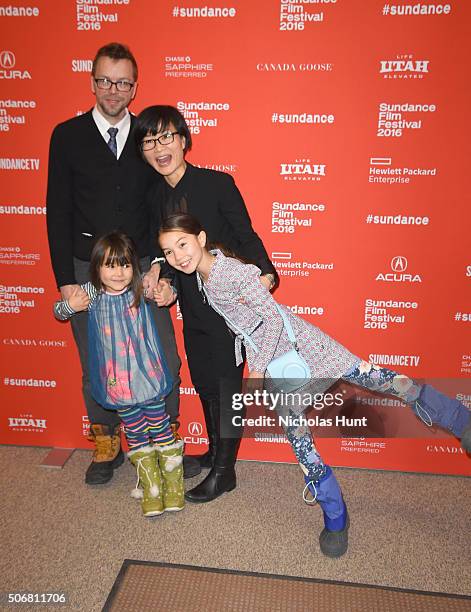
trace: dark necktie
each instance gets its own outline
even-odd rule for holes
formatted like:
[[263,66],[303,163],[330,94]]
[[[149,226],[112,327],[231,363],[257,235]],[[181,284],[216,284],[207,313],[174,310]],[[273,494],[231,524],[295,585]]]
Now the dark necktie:
[[113,153],[117,158],[117,145],[116,136],[119,130],[116,128],[111,127],[106,131],[109,133],[110,137],[107,144],[109,148]]

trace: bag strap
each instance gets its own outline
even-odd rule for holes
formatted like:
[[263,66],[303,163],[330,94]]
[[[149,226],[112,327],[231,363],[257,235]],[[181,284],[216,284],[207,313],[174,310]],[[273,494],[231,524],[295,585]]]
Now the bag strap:
[[224,313],[211,301],[203,285],[203,290],[208,303],[218,314],[224,318],[226,322],[230,324],[243,338],[245,343],[247,343],[253,349],[256,354],[260,351],[257,346],[253,341],[249,335],[247,334],[237,325]]
[[[249,335],[247,334],[237,325],[211,301],[203,285],[203,290],[208,303],[217,313],[221,316],[244,338],[244,342],[251,346],[252,349],[257,353],[260,351]],[[278,303],[275,303],[277,309],[281,317],[289,339],[296,351],[298,350],[295,334],[289,321],[288,317],[282,308]]]
[[284,326],[286,330],[288,337],[290,341],[293,345],[294,349],[297,350],[297,344],[295,335],[287,315],[280,305],[277,302],[276,305],[277,309],[283,320]]

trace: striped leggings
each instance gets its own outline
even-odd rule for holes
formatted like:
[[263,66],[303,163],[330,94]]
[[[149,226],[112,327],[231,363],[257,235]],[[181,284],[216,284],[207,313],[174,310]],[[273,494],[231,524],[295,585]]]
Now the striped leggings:
[[174,435],[170,426],[170,418],[165,409],[165,402],[152,405],[137,405],[119,408],[117,411],[122,422],[124,431],[128,444],[130,450],[135,450],[148,445],[152,442],[162,446],[174,443]]

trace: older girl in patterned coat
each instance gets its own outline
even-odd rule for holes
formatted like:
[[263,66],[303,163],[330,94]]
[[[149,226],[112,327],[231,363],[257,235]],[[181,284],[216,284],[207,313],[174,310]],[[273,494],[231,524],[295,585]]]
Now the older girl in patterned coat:
[[[245,345],[250,379],[261,382],[268,377],[267,367],[272,360],[292,349],[278,306],[270,293],[259,281],[260,270],[254,266],[226,256],[220,250],[210,251],[206,250],[206,235],[196,218],[186,214],[174,214],[165,219],[159,234],[160,245],[169,264],[178,270],[188,274],[196,272],[202,296],[219,313],[224,317],[228,326],[235,334],[235,358],[238,363],[242,359],[241,342]],[[309,366],[316,392],[325,390],[339,379],[379,392],[397,396],[412,407],[416,414],[448,429],[462,439],[462,446],[471,451],[471,415],[464,405],[443,395],[428,385],[420,385],[407,377],[385,368],[381,368],[363,361],[320,330],[292,313],[288,308],[281,306],[294,331],[299,351]],[[323,510],[325,526],[319,538],[321,551],[327,556],[338,557],[346,552],[348,543],[349,516],[339,485],[330,467],[324,463],[314,445],[309,428],[296,424],[296,417],[306,406],[289,408],[292,419],[284,419],[284,429],[305,477],[306,485]],[[219,485],[222,490],[231,490],[236,485],[234,468],[219,472]]]

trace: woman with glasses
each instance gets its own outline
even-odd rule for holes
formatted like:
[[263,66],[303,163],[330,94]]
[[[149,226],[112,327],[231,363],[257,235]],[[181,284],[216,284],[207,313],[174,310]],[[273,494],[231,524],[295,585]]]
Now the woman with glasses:
[[[253,228],[243,199],[232,177],[226,173],[195,167],[186,161],[185,156],[192,146],[191,134],[182,114],[173,106],[151,106],[142,111],[137,118],[134,130],[136,142],[145,160],[164,180],[158,181],[149,195],[152,201],[154,235],[157,236],[162,220],[174,213],[190,213],[205,227],[210,242],[223,244],[240,256],[254,264],[262,271],[261,282],[269,289],[274,286],[277,276],[261,240]],[[236,478],[234,468],[242,431],[232,425],[231,395],[241,392],[243,365],[235,366],[233,339],[224,320],[204,302],[199,291],[195,274],[174,273],[164,269],[162,273],[166,276],[175,274],[175,284],[183,319],[184,340],[191,378],[202,404],[208,434],[209,450],[197,458],[202,468],[212,468],[206,478],[186,494],[187,501],[198,503],[208,502],[236,487]],[[158,305],[167,305],[171,300],[163,297]]]

